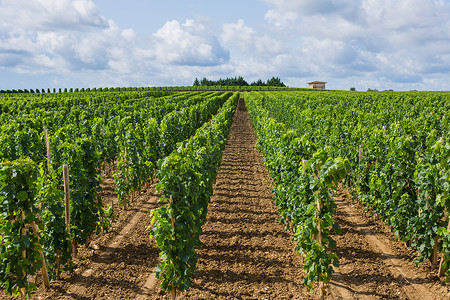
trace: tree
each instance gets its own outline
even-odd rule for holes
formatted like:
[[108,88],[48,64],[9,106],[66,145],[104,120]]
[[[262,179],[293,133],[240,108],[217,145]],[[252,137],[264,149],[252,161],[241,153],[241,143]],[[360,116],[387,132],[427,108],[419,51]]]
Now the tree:
[[253,82],[249,85],[254,86],[266,86],[267,84],[263,81],[260,79],[259,79],[255,82]]
[[272,77],[271,79],[267,80],[267,86],[272,86],[285,87],[285,85],[282,81],[281,83],[281,79],[277,77]]
[[247,86],[249,85],[248,82],[246,82],[242,76],[239,76],[237,79],[236,85],[239,86]]
[[195,80],[193,84],[193,86],[200,86],[200,82],[199,82],[198,78],[195,78]]
[[350,91],[356,91],[356,88],[354,87],[352,87],[351,86]]

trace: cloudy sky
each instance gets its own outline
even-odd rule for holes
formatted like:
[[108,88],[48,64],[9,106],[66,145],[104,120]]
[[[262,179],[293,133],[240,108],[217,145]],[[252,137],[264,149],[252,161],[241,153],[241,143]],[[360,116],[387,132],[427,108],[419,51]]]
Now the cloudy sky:
[[351,87],[361,90],[373,89],[418,90],[450,90],[450,0],[267,0],[187,1],[163,0],[0,0],[0,89],[72,88],[90,87],[191,85],[196,77],[213,79],[242,76],[249,81],[277,76],[289,86],[306,87],[308,81],[317,80],[328,81],[327,88],[347,90]]

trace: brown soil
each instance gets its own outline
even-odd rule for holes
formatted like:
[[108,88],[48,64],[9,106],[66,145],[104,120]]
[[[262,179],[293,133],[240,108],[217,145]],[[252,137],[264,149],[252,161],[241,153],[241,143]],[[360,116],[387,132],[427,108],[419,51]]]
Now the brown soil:
[[337,253],[340,260],[340,265],[330,284],[330,288],[334,299],[447,299],[448,289],[443,280],[436,276],[437,270],[432,268],[429,263],[423,264],[418,269],[412,261],[417,253],[408,249],[404,243],[397,240],[389,228],[377,218],[364,213],[364,209],[360,203],[352,200],[347,190],[340,187],[336,200],[337,210],[335,219],[342,228],[342,235],[334,236],[337,241]]
[[[254,148],[256,140],[244,102],[240,100],[236,112],[211,201],[202,237],[204,247],[198,251],[198,269],[191,289],[178,295],[183,299],[309,299],[313,297],[302,284],[304,274],[301,256],[295,254],[291,236],[278,221],[278,215],[271,191],[271,182],[266,169],[262,164],[262,155]],[[119,218],[114,221],[112,230],[95,237],[89,247],[81,247],[74,273],[64,273],[60,279],[51,283],[51,289],[46,291],[41,288],[32,296],[36,299],[168,299],[152,273],[157,265],[159,252],[146,229],[150,222],[149,210],[160,205],[156,203],[158,196],[153,187],[143,190],[127,212],[119,209],[111,177],[105,176],[102,197],[107,204],[114,203]],[[415,256],[403,243],[396,241],[388,228],[376,218],[363,216],[363,209],[359,203],[351,201],[348,192],[341,186],[337,199],[336,221],[342,228],[342,235],[334,237],[337,241],[340,265],[327,287],[326,299],[447,299],[448,288],[428,263],[417,268],[411,261]],[[1,294],[0,299],[12,299]]]

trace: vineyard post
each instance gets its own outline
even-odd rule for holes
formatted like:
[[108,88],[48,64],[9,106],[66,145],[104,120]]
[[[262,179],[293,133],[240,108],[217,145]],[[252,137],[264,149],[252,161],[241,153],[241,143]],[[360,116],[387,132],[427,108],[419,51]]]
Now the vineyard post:
[[435,237],[433,238],[434,242],[433,251],[431,259],[432,267],[434,268],[438,266],[438,237]]
[[48,138],[49,134],[48,129],[45,129],[45,139],[47,154],[47,159],[48,169],[50,170],[51,157],[51,153],[49,137]]
[[[69,178],[69,174],[68,165],[64,163],[63,168],[64,189],[65,216],[66,225],[66,229],[69,235],[70,235],[71,230],[70,229],[70,197]],[[77,244],[75,238],[72,241],[73,253],[73,257],[76,258],[77,256]]]
[[[175,229],[175,217],[173,213],[173,199],[171,195],[170,197],[170,205],[172,206],[171,223],[173,229]],[[172,300],[176,300],[176,286],[175,288],[172,284],[171,294],[171,298]]]
[[[438,275],[439,277],[444,276],[444,275],[448,269],[448,265],[446,268],[443,268],[443,264],[445,259],[445,252],[441,259],[441,261],[439,267]],[[447,235],[450,230],[450,219],[449,217],[449,222],[447,228]]]
[[[318,233],[316,239],[320,247],[321,246],[322,248],[323,242],[322,243],[321,223],[320,214],[323,207],[323,204],[320,198],[318,196],[317,200],[316,204],[317,204],[316,216],[317,220],[317,225]],[[320,281],[319,284],[319,298],[320,300],[324,300],[325,294],[325,285],[323,281]]]
[[[22,300],[26,299],[26,288],[24,287],[22,288],[20,288],[20,295]],[[25,225],[22,229],[21,234],[22,237],[26,235],[26,229]],[[21,213],[22,220],[25,220],[25,215],[23,210],[22,208]],[[22,251],[22,258],[25,259],[26,257],[26,250]],[[22,270],[22,274],[26,279],[27,275],[24,270]]]
[[[123,204],[124,202],[124,210],[127,210],[128,194],[125,198]],[[125,154],[125,162],[127,162],[127,149],[125,146],[124,150]]]
[[[107,168],[107,161],[106,158],[103,162],[104,169],[103,173],[106,174]],[[103,139],[104,137],[104,130],[105,129],[101,128],[101,132]]]
[[[51,160],[51,152],[50,141],[48,137],[49,135],[48,129],[45,129],[45,139],[47,155],[47,162],[49,174],[51,171],[51,166],[50,168]],[[60,271],[60,251],[58,248],[56,257],[57,271],[57,276],[59,279]],[[45,271],[47,274],[47,282],[48,280],[48,274],[47,270]],[[46,281],[44,278],[44,286]],[[45,258],[42,259],[45,260]]]
[[[50,287],[48,272],[46,263],[46,259],[41,246],[38,241],[39,254],[40,253],[42,260],[42,267],[41,272],[42,270],[42,275],[44,286],[47,289],[51,288]],[[32,226],[34,234],[38,239],[39,242],[38,230],[34,220],[32,223]]]

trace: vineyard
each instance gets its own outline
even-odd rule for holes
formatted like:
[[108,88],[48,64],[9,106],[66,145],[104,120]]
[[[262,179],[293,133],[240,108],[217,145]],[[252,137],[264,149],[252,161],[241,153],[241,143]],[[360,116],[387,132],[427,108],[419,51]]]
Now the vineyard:
[[450,280],[450,187],[449,92],[378,92],[306,91],[288,88],[274,88],[264,91],[257,87],[244,91],[227,91],[222,87],[191,88],[175,87],[83,90],[65,93],[0,93],[0,297],[87,299],[133,298],[144,299],[200,299],[365,298],[438,299],[448,296],[445,281]]

